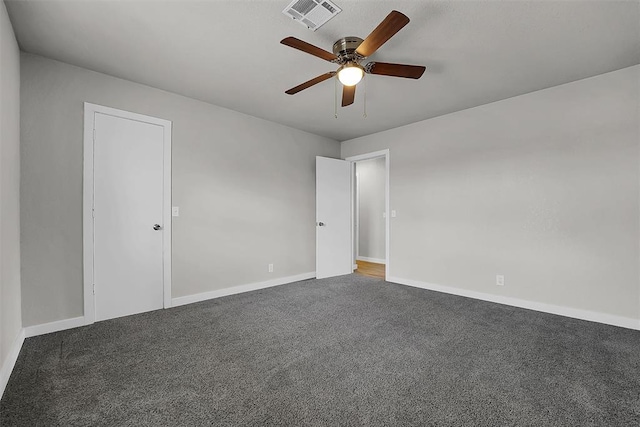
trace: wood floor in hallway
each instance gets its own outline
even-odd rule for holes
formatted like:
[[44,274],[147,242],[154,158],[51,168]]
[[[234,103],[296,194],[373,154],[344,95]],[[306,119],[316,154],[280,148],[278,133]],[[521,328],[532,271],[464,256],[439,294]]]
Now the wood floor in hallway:
[[385,265],[383,264],[374,263],[360,260],[357,260],[356,263],[358,267],[355,272],[365,276],[378,278],[385,279]]

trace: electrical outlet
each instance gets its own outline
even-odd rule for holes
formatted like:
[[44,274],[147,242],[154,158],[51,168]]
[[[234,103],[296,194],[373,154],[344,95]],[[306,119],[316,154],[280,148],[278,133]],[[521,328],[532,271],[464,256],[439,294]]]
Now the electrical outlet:
[[172,209],[172,216],[174,217],[178,217],[179,215],[179,207],[175,206],[173,206]]
[[391,217],[394,218],[397,216],[396,210],[391,210]]
[[268,272],[271,273],[274,271],[274,265],[272,264],[268,264]]
[[504,275],[496,275],[496,285],[499,286],[504,286],[505,282],[505,278]]

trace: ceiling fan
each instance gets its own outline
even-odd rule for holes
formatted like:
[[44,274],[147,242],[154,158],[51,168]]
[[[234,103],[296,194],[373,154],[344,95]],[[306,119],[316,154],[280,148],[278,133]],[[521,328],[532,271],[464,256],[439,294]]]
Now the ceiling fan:
[[356,85],[360,82],[365,73],[406,78],[419,79],[423,74],[426,68],[422,66],[376,62],[370,62],[362,66],[361,62],[372,54],[406,25],[410,22],[409,18],[403,14],[394,10],[364,39],[356,37],[344,37],[334,43],[332,53],[296,38],[290,37],[283,39],[281,43],[333,63],[341,65],[337,71],[332,71],[321,75],[288,90],[284,93],[292,95],[337,75],[338,80],[343,84],[342,107],[350,105],[354,102]]

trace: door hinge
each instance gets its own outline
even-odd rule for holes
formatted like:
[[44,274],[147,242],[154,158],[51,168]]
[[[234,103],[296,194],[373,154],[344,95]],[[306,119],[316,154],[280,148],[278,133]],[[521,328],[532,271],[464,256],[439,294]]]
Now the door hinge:
[[92,218],[95,218],[95,209],[92,208]]
[[95,295],[95,284],[93,284],[93,295]]

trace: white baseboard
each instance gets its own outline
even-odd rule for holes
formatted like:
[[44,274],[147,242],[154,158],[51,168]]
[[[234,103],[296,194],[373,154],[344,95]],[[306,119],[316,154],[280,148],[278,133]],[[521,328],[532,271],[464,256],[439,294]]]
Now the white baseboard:
[[10,350],[5,360],[0,369],[0,399],[3,394],[8,383],[9,379],[19,355],[21,349],[25,339],[25,329],[21,328],[18,334],[11,345]]
[[369,257],[359,256],[358,255],[357,260],[361,260],[367,262],[375,263],[380,264],[386,264],[386,260],[384,259],[373,258]]
[[573,318],[627,328],[629,329],[640,330],[640,319],[636,319],[602,313],[543,303],[529,301],[515,298],[496,295],[446,286],[428,283],[410,279],[406,279],[395,277],[388,277],[387,281],[395,283],[429,290],[461,296],[506,305],[537,311]]
[[26,338],[64,330],[87,325],[86,324],[84,315],[80,317],[73,318],[42,324],[25,327],[25,334]]
[[278,278],[266,281],[231,287],[198,294],[174,298],[172,300],[172,307],[175,307],[216,298],[252,291],[304,280],[315,278],[317,273],[313,272],[310,272],[297,275]]

